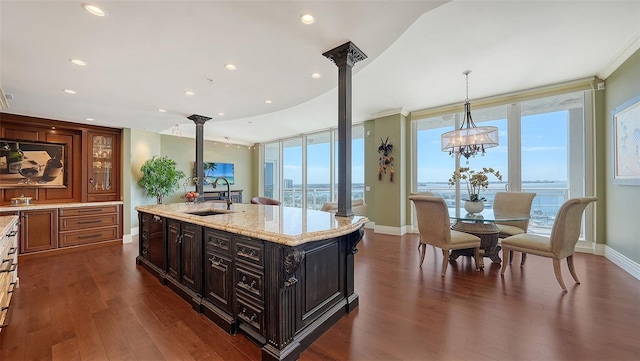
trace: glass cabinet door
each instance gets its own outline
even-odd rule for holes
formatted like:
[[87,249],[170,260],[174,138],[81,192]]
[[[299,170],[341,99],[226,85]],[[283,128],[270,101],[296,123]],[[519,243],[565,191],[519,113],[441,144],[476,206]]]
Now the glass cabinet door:
[[89,192],[93,192],[112,191],[114,179],[113,178],[113,161],[115,141],[114,137],[109,135],[91,135],[91,172],[89,176],[90,187]]

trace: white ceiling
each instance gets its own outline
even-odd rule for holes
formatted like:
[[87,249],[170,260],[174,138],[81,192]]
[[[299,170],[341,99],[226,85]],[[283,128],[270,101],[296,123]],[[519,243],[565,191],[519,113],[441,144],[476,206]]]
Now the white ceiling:
[[[170,134],[177,123],[183,136],[193,136],[196,126],[185,117],[196,113],[214,118],[205,124],[205,139],[219,140],[229,137],[232,143],[253,144],[337,126],[337,67],[321,54],[350,40],[369,56],[353,67],[353,123],[369,120],[372,114],[402,107],[407,112],[464,101],[465,83],[462,71],[471,68],[469,96],[473,99],[593,76],[605,77],[640,45],[640,1],[265,1],[96,1],[109,14],[102,18],[88,14],[77,1],[0,1],[0,86],[14,97],[5,112],[78,122],[139,129]],[[298,18],[307,11],[317,18],[313,25],[303,25]],[[87,61],[86,68],[71,64],[70,57]],[[223,68],[228,62],[238,66],[234,72]],[[310,78],[313,71],[323,75],[319,80]],[[75,89],[76,95],[65,94],[62,89]],[[183,95],[186,90],[196,92],[193,96]]]

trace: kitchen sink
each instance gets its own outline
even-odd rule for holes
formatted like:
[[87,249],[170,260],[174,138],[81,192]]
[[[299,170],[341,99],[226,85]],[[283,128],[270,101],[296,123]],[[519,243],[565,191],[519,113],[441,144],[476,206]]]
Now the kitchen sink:
[[207,216],[223,214],[235,213],[234,211],[224,210],[215,210],[212,209],[208,210],[199,211],[191,212],[185,212],[192,215],[203,216]]

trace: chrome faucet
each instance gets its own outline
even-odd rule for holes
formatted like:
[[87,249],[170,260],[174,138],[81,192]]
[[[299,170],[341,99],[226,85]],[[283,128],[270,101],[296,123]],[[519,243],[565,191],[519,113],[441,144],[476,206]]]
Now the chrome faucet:
[[230,210],[230,207],[232,203],[230,193],[230,182],[224,177],[220,176],[216,178],[212,184],[212,187],[215,188],[217,187],[217,184],[220,179],[224,180],[226,182],[227,186],[227,197],[226,202],[227,206],[227,210]]

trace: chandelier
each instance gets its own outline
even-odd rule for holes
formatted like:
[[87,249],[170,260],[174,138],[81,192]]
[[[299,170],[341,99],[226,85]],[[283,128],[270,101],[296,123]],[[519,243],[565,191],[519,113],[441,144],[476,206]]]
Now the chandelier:
[[441,147],[442,151],[448,151],[451,156],[455,156],[455,154],[459,154],[467,159],[480,153],[484,156],[485,149],[498,146],[498,128],[494,126],[485,126],[477,127],[472,119],[470,108],[470,102],[468,94],[468,76],[471,71],[467,70],[463,72],[466,78],[466,88],[465,111],[464,119],[459,129],[447,132],[441,135]]

